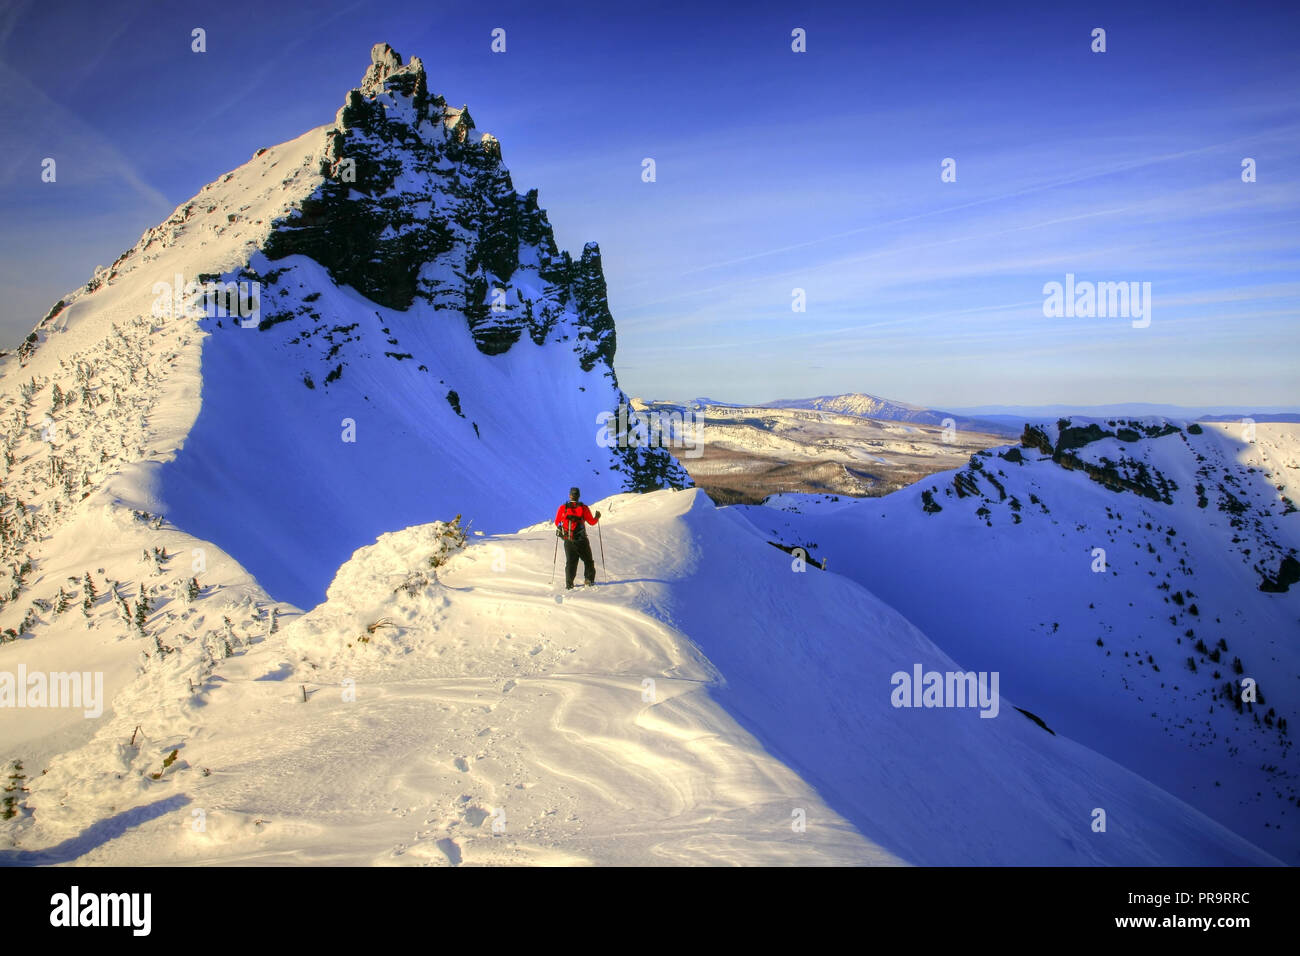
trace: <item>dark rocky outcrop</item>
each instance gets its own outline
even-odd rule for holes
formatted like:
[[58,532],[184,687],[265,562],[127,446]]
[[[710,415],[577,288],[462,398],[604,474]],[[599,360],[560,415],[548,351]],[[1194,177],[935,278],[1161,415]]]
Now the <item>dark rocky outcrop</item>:
[[[406,65],[388,44],[376,44],[360,87],[350,91],[331,131],[322,164],[325,182],[294,214],[277,223],[264,249],[272,261],[300,253],[322,264],[336,283],[349,285],[382,306],[405,311],[418,299],[463,316],[479,349],[490,356],[506,352],[526,333],[537,343],[571,340],[585,372],[604,362],[612,379],[616,339],[597,245],[589,242],[577,261],[557,248],[551,227],[534,191],[517,194],[494,136],[477,133],[468,109],[448,106],[443,97],[430,94],[423,64],[414,56]],[[522,251],[528,250],[528,265],[520,267]]]
[[1300,583],[1300,563],[1295,556],[1290,554],[1283,557],[1277,575],[1272,578],[1265,578],[1259,587],[1260,591],[1272,593],[1286,593],[1292,584]]
[[1058,437],[1054,447],[1044,427],[1026,423],[1021,439],[1022,447],[1035,449],[1050,457],[1053,462],[1065,469],[1082,471],[1092,480],[1115,492],[1129,491],[1157,502],[1172,503],[1171,491],[1177,486],[1155,469],[1140,461],[1129,459],[1122,454],[1117,462],[1103,456],[1095,463],[1082,458],[1073,452],[1106,437],[1118,437],[1125,442],[1140,441],[1143,437],[1155,438],[1180,431],[1174,425],[1146,425],[1136,422],[1127,422],[1121,432],[1131,432],[1131,436],[1106,431],[1094,422],[1079,426],[1072,425],[1070,419],[1060,419],[1058,423]]

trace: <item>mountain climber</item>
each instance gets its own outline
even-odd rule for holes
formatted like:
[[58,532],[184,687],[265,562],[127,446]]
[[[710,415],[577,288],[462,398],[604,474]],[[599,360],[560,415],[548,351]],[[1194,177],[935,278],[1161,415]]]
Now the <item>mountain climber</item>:
[[586,524],[596,525],[601,515],[599,510],[593,514],[585,504],[580,502],[580,488],[572,487],[569,493],[569,500],[558,508],[555,518],[558,536],[563,539],[566,558],[565,571],[566,589],[573,589],[579,557],[583,561],[585,583],[592,586],[595,581],[595,570],[591,547],[586,531]]

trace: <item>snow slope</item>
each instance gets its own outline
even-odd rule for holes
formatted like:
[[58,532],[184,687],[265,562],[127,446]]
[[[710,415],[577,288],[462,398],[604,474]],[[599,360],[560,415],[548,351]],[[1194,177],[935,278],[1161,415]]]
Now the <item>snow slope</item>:
[[[31,416],[10,424],[11,441],[41,424],[42,414],[84,436],[103,398],[133,406],[108,459],[81,461],[92,448],[54,441],[69,468],[90,475],[75,491],[95,489],[120,464],[155,461],[146,492],[154,513],[232,555],[276,598],[307,607],[320,600],[335,569],[355,549],[384,531],[417,523],[454,508],[484,530],[512,530],[553,508],[575,483],[590,497],[620,490],[689,485],[689,478],[663,449],[614,446],[599,417],[626,401],[614,374],[615,331],[606,300],[599,248],[591,242],[576,259],[558,248],[536,192],[516,193],[495,137],[475,131],[469,115],[428,92],[423,67],[379,44],[359,89],[351,91],[334,122],[266,151],[206,187],[78,291],[63,298],[16,353],[0,358],[0,379],[17,409],[19,387],[31,381]],[[219,310],[236,304],[184,289],[210,281],[239,288],[252,314],[245,319]],[[101,365],[108,351],[120,353],[122,380],[111,393],[75,364]],[[56,389],[79,397],[75,411],[52,398]]]
[[[237,184],[233,173],[202,191],[82,288],[61,299],[16,352],[0,355],[0,439],[3,473],[0,477],[0,559],[9,572],[8,590],[0,596],[0,672],[102,672],[105,718],[113,713],[112,698],[132,684],[150,641],[124,619],[118,597],[132,612],[139,601],[171,599],[196,575],[202,592],[186,605],[188,623],[202,634],[222,628],[226,616],[242,627],[275,604],[241,566],[219,548],[164,522],[157,493],[159,467],[173,456],[200,413],[202,333],[192,319],[151,316],[157,282],[173,283],[176,273],[192,276],[198,260],[215,269],[233,268],[263,240],[272,220],[310,190],[314,132],[251,159]],[[100,721],[83,719],[81,709],[0,709],[0,759],[37,766],[91,738]],[[216,208],[240,210],[232,224]],[[178,604],[150,620],[170,620]],[[87,576],[95,595],[84,592]]]
[[[554,510],[574,483],[596,491],[617,488],[622,478],[610,469],[610,453],[597,445],[597,412],[610,391],[607,374],[558,360],[554,350],[525,339],[503,355],[482,356],[462,323],[435,321],[417,305],[404,315],[367,301],[350,289],[334,287],[318,264],[302,256],[290,260],[301,295],[317,290],[313,307],[335,322],[356,321],[359,340],[383,340],[385,328],[402,329],[402,348],[421,355],[420,366],[365,349],[352,355],[344,378],[329,387],[305,388],[288,362],[296,329],[279,325],[267,331],[224,328],[205,341],[203,407],[181,453],[161,472],[160,491],[168,519],[238,555],[267,590],[304,608],[319,602],[332,573],[355,548],[383,531],[462,511],[478,530],[512,530]],[[456,388],[461,415],[448,404],[446,382]]]
[[[1300,469],[1300,430],[1289,424],[1258,424],[1254,442],[1244,442],[1238,426],[1205,424],[1135,441],[1103,436],[1074,449],[1063,464],[1036,448],[974,456],[968,468],[937,474],[886,498],[860,501],[786,495],[772,508],[740,509],[773,538],[787,545],[802,544],[833,573],[858,581],[899,611],[967,669],[1000,671],[1002,692],[1065,735],[1144,776],[1280,858],[1300,863],[1297,767],[1287,721],[1300,711],[1300,589],[1275,594],[1259,590],[1300,546],[1295,500]],[[1239,702],[1246,676],[1258,681],[1259,703]],[[1061,444],[1058,425],[1041,429],[1053,450]],[[1104,477],[1109,462],[1117,491],[1088,476]]]
[[[423,525],[383,536],[339,569],[325,603],[273,631],[236,628],[231,657],[178,627],[165,638],[176,650],[153,660],[116,702],[116,713],[85,746],[53,758],[44,775],[32,774],[25,812],[2,831],[17,844],[0,862],[481,863],[1269,863],[1273,859],[1160,789],[1063,736],[1050,735],[1003,700],[995,720],[968,709],[897,709],[891,705],[890,673],[918,664],[946,671],[955,665],[902,617],[845,576],[799,570],[735,509],[716,509],[700,491],[689,491],[620,496],[600,502],[609,581],[593,589],[563,595],[547,582],[554,537],[545,525],[459,543],[455,525]],[[1098,806],[1109,815],[1105,833],[1091,829]]]

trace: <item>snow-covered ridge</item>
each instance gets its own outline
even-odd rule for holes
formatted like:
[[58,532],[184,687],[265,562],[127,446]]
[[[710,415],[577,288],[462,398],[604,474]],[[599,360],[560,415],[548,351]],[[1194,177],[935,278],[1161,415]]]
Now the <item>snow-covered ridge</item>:
[[[71,664],[104,673],[107,706],[159,649],[154,640],[164,632],[169,643],[180,617],[190,638],[211,644],[228,626],[258,629],[277,605],[223,550],[166,522],[157,493],[158,468],[174,458],[198,415],[203,381],[200,364],[203,334],[189,318],[153,314],[160,283],[170,290],[204,270],[234,269],[269,233],[273,219],[318,185],[312,174],[325,143],[319,129],[254,157],[244,166],[209,185],[83,287],[63,297],[16,352],[0,357],[0,409],[6,417],[0,514],[0,555],[11,577],[0,602],[0,670],[63,671]],[[94,731],[71,710],[0,711],[0,739],[19,752],[0,755],[36,761]],[[146,605],[144,627],[134,621],[139,606]]]
[[[463,864],[846,863],[1266,864],[1276,861],[1139,777],[1016,711],[1009,697],[989,720],[970,708],[900,709],[891,702],[891,674],[901,670],[957,671],[956,663],[859,584],[834,573],[798,572],[737,509],[716,509],[698,489],[601,499],[608,574],[595,589],[558,595],[547,581],[554,538],[545,524],[513,534],[464,538],[457,523],[439,522],[384,535],[340,567],[326,601],[303,616],[246,636],[237,629],[232,655],[214,660],[194,641],[182,643],[118,699],[118,713],[92,741],[49,762],[46,775],[32,774],[22,816],[2,830],[19,845],[0,854],[8,862]],[[1093,807],[1110,813],[1109,834],[1092,832]]]
[[935,474],[885,499],[859,500],[785,495],[770,508],[741,509],[778,542],[806,545],[811,558],[873,590],[968,668],[1001,672],[1001,691],[1054,728],[1141,774],[1282,859],[1300,861],[1294,818],[1300,793],[1293,750],[1294,718],[1300,711],[1300,587],[1296,587],[1300,526],[1294,504],[1300,472],[1300,433],[1293,424],[1223,425],[1113,419],[1038,423],[1026,428],[1023,444],[977,453],[960,469]]

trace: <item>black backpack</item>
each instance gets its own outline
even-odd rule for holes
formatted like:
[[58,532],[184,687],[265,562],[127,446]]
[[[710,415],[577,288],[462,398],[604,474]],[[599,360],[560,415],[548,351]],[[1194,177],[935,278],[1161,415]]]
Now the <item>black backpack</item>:
[[556,533],[558,537],[567,540],[579,540],[586,537],[585,521],[582,515],[582,510],[585,506],[579,501],[566,501],[561,507],[564,523],[556,526]]

